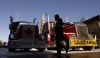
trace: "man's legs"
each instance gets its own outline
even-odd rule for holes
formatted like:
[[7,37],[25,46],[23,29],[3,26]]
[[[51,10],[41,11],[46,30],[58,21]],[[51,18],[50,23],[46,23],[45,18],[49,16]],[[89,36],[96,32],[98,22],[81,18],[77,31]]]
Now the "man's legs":
[[66,49],[66,54],[68,52],[69,48],[69,39],[66,39],[66,46],[67,44]]
[[57,56],[60,57],[61,57],[61,53],[60,46],[60,37],[58,36],[56,36],[56,40],[57,52]]

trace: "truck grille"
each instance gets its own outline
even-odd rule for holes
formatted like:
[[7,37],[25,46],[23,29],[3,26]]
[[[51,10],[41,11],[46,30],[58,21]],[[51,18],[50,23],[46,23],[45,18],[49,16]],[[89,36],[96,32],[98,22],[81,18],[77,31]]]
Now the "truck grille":
[[77,36],[79,38],[83,38],[81,39],[85,38],[84,39],[88,38],[88,33],[87,26],[85,25],[77,25],[76,28],[77,32],[76,30]]

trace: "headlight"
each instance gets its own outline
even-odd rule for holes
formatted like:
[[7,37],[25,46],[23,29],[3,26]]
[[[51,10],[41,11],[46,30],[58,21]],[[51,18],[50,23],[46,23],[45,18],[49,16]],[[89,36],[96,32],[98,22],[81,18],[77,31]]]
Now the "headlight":
[[14,38],[14,34],[12,34],[11,33],[10,38]]

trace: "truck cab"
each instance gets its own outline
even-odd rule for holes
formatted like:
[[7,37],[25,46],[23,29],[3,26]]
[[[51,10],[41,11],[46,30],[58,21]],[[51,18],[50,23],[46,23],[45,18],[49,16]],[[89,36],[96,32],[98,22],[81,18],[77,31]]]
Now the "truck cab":
[[45,41],[41,41],[39,38],[39,34],[38,25],[31,22],[22,21],[18,21],[14,22],[13,21],[11,17],[11,23],[9,25],[10,32],[9,37],[8,44],[8,48],[10,52],[15,51],[17,49],[22,49],[26,51],[28,51],[32,48],[36,48],[40,50],[44,50],[45,46],[44,44],[43,46],[44,42]]

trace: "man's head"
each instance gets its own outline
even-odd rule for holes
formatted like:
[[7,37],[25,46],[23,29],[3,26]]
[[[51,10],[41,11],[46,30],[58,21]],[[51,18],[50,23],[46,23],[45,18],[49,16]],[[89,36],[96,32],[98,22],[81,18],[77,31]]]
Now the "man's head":
[[59,19],[60,18],[58,14],[57,13],[54,17],[57,22]]
[[59,15],[57,14],[53,17],[55,18],[59,18]]

